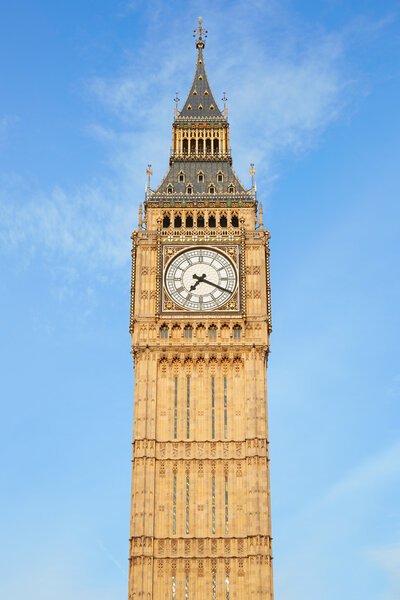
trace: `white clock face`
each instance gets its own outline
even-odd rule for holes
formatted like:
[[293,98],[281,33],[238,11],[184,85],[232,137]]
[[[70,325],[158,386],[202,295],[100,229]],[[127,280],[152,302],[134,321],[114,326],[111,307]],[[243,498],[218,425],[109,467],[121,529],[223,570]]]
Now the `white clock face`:
[[204,247],[187,249],[180,253],[171,260],[166,270],[165,277],[165,286],[170,296],[176,304],[188,310],[195,311],[209,311],[224,305],[231,297],[236,290],[237,282],[237,275],[235,267],[228,257],[218,251]]

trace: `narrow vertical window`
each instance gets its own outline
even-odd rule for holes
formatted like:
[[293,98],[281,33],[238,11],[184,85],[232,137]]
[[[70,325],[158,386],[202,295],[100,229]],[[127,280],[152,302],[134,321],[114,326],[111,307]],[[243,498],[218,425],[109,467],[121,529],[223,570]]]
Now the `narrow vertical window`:
[[185,595],[185,600],[189,600],[189,576],[187,573],[186,578]]
[[186,478],[186,534],[189,534],[189,509],[190,491],[190,486],[189,475],[187,475]]
[[228,476],[225,476],[225,533],[227,534],[229,533],[228,514]]
[[212,479],[212,533],[215,534],[215,477],[213,474]]
[[176,589],[175,576],[172,576],[172,600],[176,600]]
[[177,480],[176,475],[174,475],[173,482],[173,533],[175,536],[176,532],[176,496]]
[[179,378],[175,377],[174,400],[174,439],[177,439],[177,401],[178,383],[178,379]]
[[213,574],[212,587],[213,585],[212,596],[213,600],[216,600],[216,576],[217,575]]
[[226,578],[226,600],[229,600],[229,576],[227,573]]
[[215,437],[215,381],[213,376],[211,379],[211,405],[212,410],[211,414],[212,420],[212,439],[216,438]]
[[224,377],[224,437],[227,438],[227,377]]
[[190,377],[187,377],[187,430],[186,434],[187,433],[186,437],[189,438],[190,436]]

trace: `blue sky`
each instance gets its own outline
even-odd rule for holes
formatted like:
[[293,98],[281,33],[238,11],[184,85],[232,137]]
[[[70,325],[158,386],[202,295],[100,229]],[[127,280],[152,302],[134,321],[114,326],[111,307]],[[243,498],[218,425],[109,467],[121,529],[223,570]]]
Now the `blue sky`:
[[138,204],[143,200],[146,164],[151,161],[157,183],[168,166],[175,91],[184,101],[193,77],[195,52],[192,35],[200,11],[209,34],[205,51],[207,72],[216,98],[227,92],[234,168],[247,186],[249,162],[255,161],[258,195],[264,206],[264,221],[271,232],[273,335],[268,374],[275,589],[278,600],[397,600],[400,596],[400,484],[399,251],[400,51],[399,2],[356,0],[209,2],[173,2],[21,0],[2,5],[0,27],[0,122],[1,388],[0,597],[16,600],[94,600],[119,600],[127,597],[133,381],[129,334],[130,232],[136,226]]

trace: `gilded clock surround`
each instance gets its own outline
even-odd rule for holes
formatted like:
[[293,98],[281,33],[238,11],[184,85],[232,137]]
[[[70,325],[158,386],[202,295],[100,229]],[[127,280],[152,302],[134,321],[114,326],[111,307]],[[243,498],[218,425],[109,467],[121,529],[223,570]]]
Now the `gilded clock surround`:
[[[246,189],[233,171],[225,95],[223,112],[219,109],[208,82],[203,55],[205,32],[200,21],[196,31],[197,63],[192,87],[182,110],[176,108],[169,171],[155,191],[150,188],[151,165],[147,171],[149,179],[144,214],[140,207],[138,231],[133,231],[130,329],[135,372],[135,383],[129,586],[129,599],[180,600],[243,600],[248,597],[273,600],[266,379],[271,321],[269,260],[269,233],[263,226],[261,205],[257,202],[252,165],[252,189]],[[204,312],[187,311],[173,302],[164,289],[165,268],[177,253],[196,247],[211,248],[229,257],[237,271],[239,286],[227,303],[215,310]]]

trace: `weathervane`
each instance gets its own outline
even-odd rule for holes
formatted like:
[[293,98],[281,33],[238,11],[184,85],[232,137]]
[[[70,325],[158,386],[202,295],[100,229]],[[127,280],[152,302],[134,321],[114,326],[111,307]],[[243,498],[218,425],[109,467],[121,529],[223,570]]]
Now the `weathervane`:
[[198,20],[199,25],[198,26],[194,31],[194,33],[193,37],[197,37],[195,36],[198,35],[198,38],[196,43],[196,47],[199,48],[203,48],[205,44],[204,45],[203,37],[206,38],[208,32],[202,26],[202,17],[200,16]]
[[178,115],[178,103],[180,100],[178,96],[178,92],[176,92],[176,96],[174,100],[175,104],[176,104],[175,111],[175,117],[179,116]]

